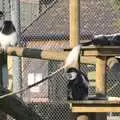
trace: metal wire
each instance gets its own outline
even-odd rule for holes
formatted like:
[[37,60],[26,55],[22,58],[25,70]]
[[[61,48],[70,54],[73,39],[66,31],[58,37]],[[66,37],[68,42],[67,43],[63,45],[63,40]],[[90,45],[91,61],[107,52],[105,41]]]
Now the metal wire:
[[[35,48],[40,48],[46,50],[52,49],[62,50],[69,47],[69,4],[69,0],[55,0],[46,6],[44,5],[39,9],[39,1],[35,0],[26,1],[24,0],[20,0],[21,4],[21,15],[22,39],[22,43],[24,47]],[[30,103],[30,107],[35,110],[38,114],[42,114],[44,120],[72,120],[72,115],[68,106],[64,104],[67,99],[66,86],[68,82],[65,77],[62,69],[60,72],[55,74],[55,75],[50,77],[44,84],[38,85],[32,89],[27,90],[23,91],[23,99],[26,103]],[[101,34],[113,34],[119,32],[120,28],[119,21],[120,15],[118,9],[116,11],[116,3],[112,0],[80,0],[80,34],[84,36],[82,39],[91,39],[90,36]],[[28,75],[31,74],[33,75],[33,80],[31,77],[30,81],[37,79],[37,74],[41,73],[43,78],[44,78],[63,66],[63,62],[59,61],[53,61],[51,60],[45,61],[33,59],[23,58],[21,69],[22,73],[22,85],[23,89],[28,87]],[[106,71],[106,78],[107,96],[111,96],[120,97],[120,92],[119,81],[119,75],[115,73],[108,69]],[[87,76],[91,72],[95,73],[95,65],[89,65],[83,64],[79,67]],[[89,82],[93,84],[89,88],[89,95],[95,95],[95,79],[94,74],[91,75],[93,79]],[[9,9],[7,0],[1,0],[1,2],[4,2],[3,7],[6,17],[8,13]],[[119,120],[119,113],[114,113],[107,119],[111,120],[112,119]],[[68,37],[59,39],[60,34]],[[51,37],[56,36],[53,41]],[[59,105],[60,101],[63,104]],[[38,90],[40,92],[34,92]]]
[[16,94],[21,93],[35,86],[44,82],[54,75],[56,74],[65,68],[67,66],[64,66],[60,68],[46,77],[39,81],[33,84],[28,86],[25,88],[23,88],[15,92],[13,92],[0,96],[0,99],[2,99],[6,97],[11,96]]

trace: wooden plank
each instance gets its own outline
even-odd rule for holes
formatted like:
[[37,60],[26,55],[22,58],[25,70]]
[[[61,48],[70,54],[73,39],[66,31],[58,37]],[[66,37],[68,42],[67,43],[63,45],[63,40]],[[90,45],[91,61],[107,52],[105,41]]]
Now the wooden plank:
[[102,49],[120,49],[120,46],[97,46],[92,45],[88,46],[84,46],[82,47],[85,51],[85,49],[89,50]]
[[82,50],[82,55],[85,56],[117,56],[118,55],[119,57],[120,53],[119,50],[120,52],[120,46],[90,46],[84,47],[83,45]]
[[[107,106],[105,105],[110,106],[120,106],[120,98],[118,97],[113,97],[114,99],[114,101],[110,100],[109,101],[107,100],[91,100],[77,101],[68,101],[68,105],[69,104],[73,106],[94,106],[92,105],[96,106],[100,105],[101,106]],[[91,96],[90,95],[90,97],[91,97]],[[94,97],[95,97],[95,96],[94,95]],[[108,98],[109,98],[109,97],[108,96]]]
[[111,112],[120,112],[120,106],[118,107],[110,107],[112,106],[107,107],[103,106],[105,107],[99,107],[101,106],[97,107],[95,105],[95,107],[81,106],[82,107],[78,106],[80,107],[72,107],[72,112],[75,113],[85,113],[83,112],[92,113],[90,112],[94,113],[98,113],[102,112],[100,113]]

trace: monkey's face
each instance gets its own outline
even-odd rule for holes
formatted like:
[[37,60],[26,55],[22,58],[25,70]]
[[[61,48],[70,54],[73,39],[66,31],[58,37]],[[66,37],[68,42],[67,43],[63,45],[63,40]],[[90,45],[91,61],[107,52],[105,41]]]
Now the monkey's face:
[[65,73],[67,79],[70,80],[75,80],[78,76],[78,70],[74,68],[70,68],[66,71],[66,75]]

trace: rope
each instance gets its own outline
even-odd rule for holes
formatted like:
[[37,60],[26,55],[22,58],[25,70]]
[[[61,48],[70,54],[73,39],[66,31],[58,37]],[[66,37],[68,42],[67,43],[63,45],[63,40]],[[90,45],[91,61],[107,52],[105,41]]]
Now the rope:
[[[65,62],[65,65],[61,67],[54,72],[49,75],[41,80],[33,84],[19,90],[15,92],[11,92],[7,94],[0,96],[0,99],[6,98],[6,97],[14,95],[20,93],[29,89],[41,83],[42,83],[53,76],[54,75],[64,69],[70,65],[75,62],[74,59],[73,59],[68,62],[69,58],[72,57],[73,54],[79,52],[80,49],[81,51],[80,46],[77,46],[74,48],[73,49],[69,55],[68,56]],[[78,54],[79,56],[79,53]]]
[[35,86],[44,82],[48,79],[50,78],[62,70],[68,66],[65,65],[63,66],[62,67],[58,69],[54,72],[49,75],[41,80],[33,84],[19,90],[15,92],[11,92],[7,94],[0,96],[0,99],[3,99],[10,96],[23,92]]

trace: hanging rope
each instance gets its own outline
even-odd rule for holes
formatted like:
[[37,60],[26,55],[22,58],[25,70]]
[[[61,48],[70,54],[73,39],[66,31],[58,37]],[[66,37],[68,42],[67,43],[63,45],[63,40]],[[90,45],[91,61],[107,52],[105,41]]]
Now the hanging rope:
[[7,94],[0,96],[0,99],[4,99],[5,98],[16,94],[21,93],[35,86],[44,82],[56,74],[68,66],[65,65],[63,66],[62,67],[58,69],[54,72],[49,75],[41,80],[33,84],[19,90],[15,92],[11,92]]
[[61,67],[54,72],[49,75],[41,80],[33,84],[19,90],[15,92],[13,92],[0,96],[0,99],[4,99],[3,98],[17,94],[27,90],[41,83],[42,83],[56,74],[62,70],[66,68],[75,62],[76,62],[76,59],[78,63],[78,57],[80,57],[81,46],[79,45],[75,47],[74,47],[67,57],[65,61],[65,65]]

